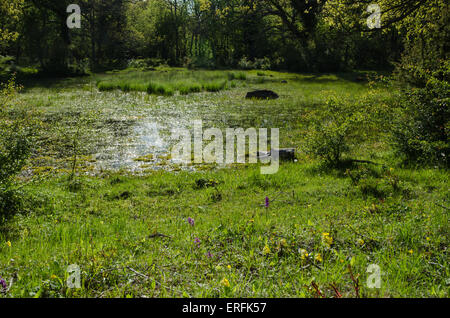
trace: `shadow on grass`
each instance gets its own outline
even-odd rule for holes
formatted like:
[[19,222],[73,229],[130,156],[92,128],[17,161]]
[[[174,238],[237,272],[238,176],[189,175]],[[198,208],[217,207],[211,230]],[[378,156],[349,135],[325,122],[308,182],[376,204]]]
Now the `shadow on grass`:
[[24,76],[17,76],[17,83],[24,87],[23,91],[34,88],[66,88],[75,87],[81,84],[87,84],[90,82],[91,76],[90,74],[82,74],[84,75],[76,74],[67,74],[65,75],[61,74],[41,73],[43,72]]
[[387,76],[391,74],[391,71],[387,70],[383,70],[379,71],[354,71],[348,72],[326,73],[303,73],[299,78],[298,76],[291,78],[292,81],[299,82],[303,82],[319,84],[327,84],[340,82],[344,81],[349,82],[360,84],[368,84],[369,80],[381,75]]
[[352,159],[343,159],[337,163],[333,163],[323,162],[311,167],[307,168],[306,171],[311,175],[316,176],[321,173],[333,175],[339,178],[348,178],[348,171],[356,170],[362,167],[366,167],[369,172],[370,170],[372,175],[379,177],[379,172],[374,169],[374,167],[382,167],[383,165],[375,162],[362,160]]

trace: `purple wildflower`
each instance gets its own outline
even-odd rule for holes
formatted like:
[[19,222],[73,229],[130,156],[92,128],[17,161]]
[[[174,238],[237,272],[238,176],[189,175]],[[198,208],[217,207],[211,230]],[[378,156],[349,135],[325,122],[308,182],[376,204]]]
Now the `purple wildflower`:
[[212,258],[213,256],[211,252],[209,252],[206,254],[208,258]]
[[198,248],[200,244],[200,242],[199,238],[195,238],[194,243],[197,244]]
[[265,202],[265,207],[268,208],[269,206],[269,199],[266,195]]
[[190,216],[188,219],[188,223],[192,226],[194,226],[195,223],[194,218],[193,220]]
[[1,277],[0,278],[0,286],[4,289],[8,288],[7,287],[6,281]]

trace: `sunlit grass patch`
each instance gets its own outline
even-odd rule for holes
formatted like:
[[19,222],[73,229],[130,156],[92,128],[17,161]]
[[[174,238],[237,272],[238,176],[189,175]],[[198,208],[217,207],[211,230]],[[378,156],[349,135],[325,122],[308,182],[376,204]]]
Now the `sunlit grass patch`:
[[[408,176],[418,182],[414,186],[421,196],[404,203],[400,194],[381,201],[372,196],[365,198],[354,192],[349,178],[321,170],[321,174],[311,175],[310,170],[315,164],[283,164],[279,173],[272,176],[261,176],[255,168],[170,173],[156,171],[144,177],[113,174],[100,177],[79,177],[76,187],[68,186],[67,177],[48,179],[25,186],[32,195],[31,202],[40,213],[31,216],[20,215],[9,226],[18,233],[17,237],[0,233],[0,252],[1,275],[9,282],[14,272],[22,278],[14,283],[10,294],[19,297],[119,297],[124,295],[158,297],[181,297],[185,294],[197,297],[317,297],[317,286],[323,297],[337,297],[336,290],[343,297],[447,297],[448,293],[445,283],[448,264],[445,260],[446,232],[448,228],[448,217],[443,209],[429,201],[439,202],[445,195],[445,172],[431,169]],[[66,270],[69,264],[77,264],[82,269],[83,281],[81,290],[69,290],[58,278],[64,282]],[[367,287],[367,267],[376,263],[382,271],[380,290]],[[425,174],[435,180],[436,191],[430,192],[421,190]],[[404,175],[409,170],[399,169],[397,174]],[[46,203],[45,198],[51,194],[52,200]],[[353,168],[355,174],[364,168]],[[126,285],[130,279],[134,279],[133,285]],[[34,267],[27,266],[32,258]]]
[[162,95],[166,96],[170,96],[174,95],[175,90],[174,89],[171,85],[164,83],[158,83],[152,82],[146,85],[146,92],[149,94]]
[[244,72],[230,72],[228,75],[229,80],[238,80],[245,81],[247,78],[247,74]]
[[186,95],[192,93],[198,93],[202,91],[202,86],[200,83],[194,82],[185,81],[181,82],[175,84],[176,88],[179,92],[182,95]]
[[227,82],[226,80],[220,81],[222,80],[217,80],[217,81],[205,83],[203,85],[203,89],[209,92],[217,92],[222,90],[226,88]]
[[[225,89],[228,87],[237,87],[236,81],[247,81],[247,74],[243,72],[211,71],[192,71],[181,69],[170,69],[150,72],[122,71],[102,76],[102,79],[97,81],[97,88],[101,91],[110,91],[118,89],[125,92],[138,91],[146,92],[150,94],[172,96],[177,92],[181,95],[187,95],[193,93],[198,93],[203,91],[212,92],[217,92]],[[232,81],[232,84],[228,85],[228,81]]]

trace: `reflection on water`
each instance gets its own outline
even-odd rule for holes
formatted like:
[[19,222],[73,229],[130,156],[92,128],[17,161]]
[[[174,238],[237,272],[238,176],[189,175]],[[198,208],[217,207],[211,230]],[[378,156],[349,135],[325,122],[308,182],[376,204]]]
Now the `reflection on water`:
[[152,155],[153,160],[146,160],[145,167],[154,166],[154,168],[162,168],[157,166],[161,161],[160,157],[167,155],[170,151],[170,127],[164,123],[158,122],[154,119],[146,117],[145,121],[135,123],[129,130],[129,134],[123,138],[112,138],[110,143],[101,148],[95,156],[97,163],[97,169],[110,170],[126,169],[135,172],[140,171],[143,162],[137,159],[147,156]]
[[[94,109],[100,113],[95,124],[85,130],[83,143],[90,145],[90,150],[85,154],[91,156],[93,160],[88,162],[94,166],[94,171],[109,170],[126,170],[132,172],[140,172],[146,170],[165,169],[169,170],[190,169],[180,167],[178,163],[171,158],[170,154],[172,146],[178,141],[171,138],[173,129],[191,129],[195,120],[202,120],[204,129],[211,127],[222,128],[276,127],[296,118],[291,111],[281,111],[282,105],[275,106],[270,102],[243,101],[244,92],[228,91],[213,94],[207,93],[192,94],[187,96],[157,97],[136,93],[125,94],[121,92],[100,93],[71,96],[73,104],[67,105],[68,110],[76,107],[75,105],[83,105],[82,112],[86,109]],[[300,110],[295,108],[295,113]]]

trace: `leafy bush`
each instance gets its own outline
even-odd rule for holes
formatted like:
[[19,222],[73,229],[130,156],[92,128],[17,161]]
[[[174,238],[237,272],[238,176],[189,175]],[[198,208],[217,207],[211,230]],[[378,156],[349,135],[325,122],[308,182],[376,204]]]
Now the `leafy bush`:
[[271,68],[271,60],[267,57],[266,57],[259,59],[255,59],[254,64],[254,68],[257,69],[266,70],[270,70]]
[[4,219],[17,210],[20,205],[20,196],[14,186],[14,177],[21,171],[27,160],[30,154],[30,146],[29,135],[27,125],[24,125],[22,121],[8,119],[8,109],[12,100],[18,89],[15,84],[13,77],[0,91],[1,104],[0,105],[0,219]]
[[448,167],[449,163],[450,147],[448,136],[450,128],[449,122],[450,114],[448,105],[450,88],[449,82],[450,74],[450,61],[444,61],[436,70],[432,71],[424,69],[419,66],[414,67],[410,65],[402,67],[402,74],[409,74],[403,78],[407,78],[408,82],[417,87],[406,87],[403,91],[403,97],[400,101],[400,111],[394,122],[392,130],[392,139],[394,147],[399,155],[409,164],[414,163],[429,165],[439,165]]
[[330,98],[326,104],[326,110],[320,118],[314,122],[312,128],[307,134],[306,145],[307,152],[313,156],[322,159],[327,165],[337,166],[341,161],[343,153],[350,149],[350,138],[355,134],[358,127],[364,120],[364,116],[362,112],[358,111],[354,105],[347,106],[340,102],[335,98]]
[[265,57],[260,59],[256,59],[253,61],[249,60],[245,55],[238,63],[239,68],[247,70],[254,69],[268,70],[271,69],[271,62],[269,58]]
[[154,68],[162,65],[166,65],[167,61],[161,59],[155,58],[147,58],[145,59],[132,59],[128,61],[128,67],[131,68],[142,69],[146,70]]
[[239,68],[246,70],[254,69],[253,68],[254,66],[252,62],[245,56],[241,58],[241,59],[238,63]]
[[38,73],[38,69],[37,69],[33,67],[21,67],[17,65],[14,58],[9,56],[1,56],[0,54],[0,80],[7,82],[9,78],[14,75],[17,75],[17,77],[26,77],[34,75]]
[[8,77],[12,74],[18,71],[18,67],[16,65],[13,57],[7,56],[1,56],[0,54],[0,77]]

